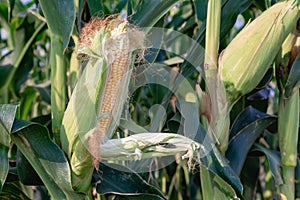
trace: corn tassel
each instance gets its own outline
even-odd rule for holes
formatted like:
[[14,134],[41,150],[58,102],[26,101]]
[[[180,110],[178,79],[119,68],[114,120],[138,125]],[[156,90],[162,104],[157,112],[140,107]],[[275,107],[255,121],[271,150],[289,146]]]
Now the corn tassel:
[[277,3],[273,6],[264,12],[256,19],[242,30],[232,41],[223,52],[219,60],[220,73],[221,79],[225,85],[227,93],[227,97],[232,103],[241,96],[250,92],[256,87],[270,66],[280,49],[283,42],[290,32],[291,33],[295,27],[300,15],[298,2],[294,0],[295,1],[285,1]]

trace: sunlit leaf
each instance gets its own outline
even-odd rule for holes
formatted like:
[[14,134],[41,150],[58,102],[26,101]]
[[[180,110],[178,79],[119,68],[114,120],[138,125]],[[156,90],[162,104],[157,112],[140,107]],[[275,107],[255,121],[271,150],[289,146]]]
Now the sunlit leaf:
[[74,1],[72,0],[59,0],[53,1],[43,0],[39,0],[40,4],[42,8],[44,14],[47,20],[47,23],[51,32],[55,35],[55,37],[61,38],[61,39],[63,43],[63,49],[66,49],[68,45],[73,28],[73,27],[75,20],[75,14]]

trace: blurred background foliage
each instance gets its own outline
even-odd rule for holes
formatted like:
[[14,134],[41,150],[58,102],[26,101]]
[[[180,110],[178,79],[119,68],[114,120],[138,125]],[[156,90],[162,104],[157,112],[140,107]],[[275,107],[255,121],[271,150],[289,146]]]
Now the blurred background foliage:
[[[200,170],[207,170],[211,175],[215,185],[214,189],[215,199],[227,199],[234,197],[243,199],[277,199],[277,186],[283,183],[280,168],[281,164],[276,123],[278,111],[279,92],[273,67],[271,66],[255,90],[244,96],[236,103],[230,114],[231,128],[230,136],[231,146],[224,156],[217,153],[221,158],[215,156],[207,162],[215,162],[214,166],[210,168],[196,166],[190,172],[185,162],[179,159],[170,165],[158,171],[141,174],[134,173],[130,175],[102,166],[102,176],[94,175],[92,182],[95,190],[99,193],[97,198],[106,199],[203,199],[201,188],[200,175]],[[6,120],[4,110],[13,114],[17,120],[25,120],[43,125],[42,128],[33,124],[25,125],[20,122],[14,124],[12,129],[15,134],[29,127],[28,131],[37,134],[37,128],[52,137],[51,120],[51,83],[50,79],[51,67],[49,63],[50,51],[50,39],[45,17],[37,0],[0,0],[0,103],[4,105],[18,103],[17,110],[10,108],[1,108],[1,120]],[[75,14],[75,21],[69,42],[65,50],[65,55],[67,82],[67,102],[70,97],[77,81],[83,69],[84,62],[79,61],[76,54],[80,31],[86,23],[96,16],[100,17],[118,13],[135,25],[143,27],[160,27],[176,30],[192,38],[204,47],[207,7],[207,1],[203,0],[150,0],[74,0]],[[169,132],[180,132],[182,115],[176,109],[174,105],[176,101],[168,89],[160,85],[150,84],[140,88],[133,93],[129,100],[129,106],[131,110],[131,117],[138,125],[154,131]],[[0,199],[50,199],[48,189],[28,161],[15,145],[9,142],[9,148],[3,152],[8,152],[9,168],[7,178],[1,179],[2,189]],[[222,0],[222,14],[219,52],[221,52],[248,22],[254,19],[271,6],[278,2],[275,0]],[[192,85],[196,87],[198,72],[190,63],[171,53],[163,50],[149,49],[145,57],[148,63],[158,62],[166,64],[168,68],[180,72]],[[151,119],[160,111],[151,106],[161,104],[166,110],[166,119],[159,121]],[[299,165],[297,165],[295,176],[295,198],[300,198],[299,178],[300,174]],[[166,37],[169,45],[179,53],[185,41],[173,43],[174,39]],[[191,53],[187,56],[193,60],[201,59],[199,53],[191,48]],[[238,181],[228,175],[233,170],[240,177]],[[53,143],[41,142],[41,149],[43,144],[53,149]],[[227,160],[232,169],[226,171],[220,159],[229,167]],[[119,178],[126,176],[130,177],[127,182]],[[240,181],[243,187],[243,191],[238,188]],[[201,83],[201,88],[205,89],[205,83]],[[101,183],[108,187],[101,187]],[[15,137],[14,142],[18,141]]]

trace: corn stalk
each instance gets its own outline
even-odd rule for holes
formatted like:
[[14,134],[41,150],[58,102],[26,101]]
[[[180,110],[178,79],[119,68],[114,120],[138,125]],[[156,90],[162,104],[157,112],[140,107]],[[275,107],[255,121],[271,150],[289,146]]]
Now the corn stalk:
[[209,96],[209,102],[211,103],[206,106],[210,107],[205,109],[212,111],[208,115],[208,132],[213,140],[218,144],[220,149],[222,153],[225,153],[227,147],[229,131],[229,126],[230,122],[228,116],[228,104],[226,99],[226,95],[224,86],[219,76],[218,71],[218,57],[220,34],[221,12],[221,0],[213,0],[208,2],[207,22],[206,33],[206,43],[205,48],[206,52],[204,64],[205,74],[207,89]]
[[46,19],[49,30],[51,41],[50,57],[51,75],[51,105],[52,125],[52,129],[55,141],[60,146],[60,130],[64,113],[66,107],[67,99],[67,80],[66,76],[67,68],[67,64],[66,59],[64,54],[70,39],[71,34],[75,20],[74,2],[71,0],[64,1],[60,0],[54,1],[50,1],[40,0],[40,4],[44,15]]
[[[219,60],[219,72],[222,80],[225,85],[227,98],[230,105],[233,105],[235,101],[244,95],[252,91],[259,83],[279,52],[284,41],[287,37],[294,29],[298,20],[300,15],[299,8],[299,1],[292,0],[290,1],[284,1],[277,3],[268,9],[252,22],[243,29],[237,35],[222,53]],[[283,170],[283,175],[285,183],[280,189],[281,194],[288,199],[294,199],[294,191],[293,187],[294,171],[296,156],[295,152],[297,148],[297,127],[299,111],[299,101],[298,92],[295,92],[295,96],[291,96],[286,99],[284,97],[284,93],[281,94],[280,102],[279,121],[279,128],[280,142]]]
[[[208,3],[207,19],[205,47],[206,52],[205,57],[204,65],[205,73],[205,80],[207,91],[209,97],[207,98],[209,103],[204,106],[206,106],[205,110],[207,110],[207,120],[204,121],[208,133],[212,139],[214,141],[218,144],[220,149],[223,154],[227,148],[229,132],[229,127],[230,123],[228,115],[228,110],[225,89],[222,82],[219,77],[218,70],[218,56],[220,35],[221,13],[221,0],[209,0]],[[211,180],[210,173],[202,168],[200,172],[200,176],[203,199],[209,199],[214,196],[213,193],[213,186]]]

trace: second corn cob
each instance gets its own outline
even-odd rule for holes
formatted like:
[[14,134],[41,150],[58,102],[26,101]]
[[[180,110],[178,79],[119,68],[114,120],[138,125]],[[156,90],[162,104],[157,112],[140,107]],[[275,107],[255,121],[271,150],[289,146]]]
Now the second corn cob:
[[251,23],[244,28],[232,41],[223,52],[219,60],[220,73],[221,79],[224,83],[226,88],[229,101],[233,102],[241,96],[248,93],[256,87],[270,66],[281,47],[281,45],[289,33],[293,32],[300,15],[298,1],[293,0],[291,1],[285,1],[277,3],[266,11]]

